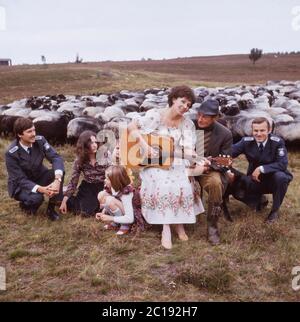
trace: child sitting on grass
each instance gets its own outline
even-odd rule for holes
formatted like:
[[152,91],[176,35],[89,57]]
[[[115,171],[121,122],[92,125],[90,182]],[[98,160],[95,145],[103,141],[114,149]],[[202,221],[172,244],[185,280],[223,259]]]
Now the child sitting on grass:
[[118,230],[117,235],[123,235],[129,233],[131,225],[135,220],[134,209],[135,206],[133,202],[134,193],[134,189],[131,184],[131,181],[124,167],[119,165],[114,165],[107,168],[105,175],[105,190],[100,192],[98,195],[98,199],[100,204],[100,208],[104,208],[102,212],[96,214],[96,219],[108,223],[103,227],[108,230]]

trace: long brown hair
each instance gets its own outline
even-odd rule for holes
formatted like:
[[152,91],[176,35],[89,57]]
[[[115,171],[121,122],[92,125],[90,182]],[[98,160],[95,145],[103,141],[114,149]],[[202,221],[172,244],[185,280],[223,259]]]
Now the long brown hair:
[[85,163],[88,163],[89,161],[89,157],[91,141],[91,137],[94,136],[96,139],[96,133],[92,132],[94,131],[86,131],[82,132],[78,139],[76,147],[76,154],[79,161],[79,165],[81,166]]
[[106,172],[106,177],[110,180],[112,188],[117,192],[122,190],[131,183],[131,181],[129,177],[125,168],[125,167],[118,165],[114,165],[107,168]]

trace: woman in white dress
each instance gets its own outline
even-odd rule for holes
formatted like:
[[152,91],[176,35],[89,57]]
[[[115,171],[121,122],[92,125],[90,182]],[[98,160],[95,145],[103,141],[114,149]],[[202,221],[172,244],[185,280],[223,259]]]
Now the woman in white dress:
[[[196,215],[204,211],[200,197],[197,202],[195,196],[186,168],[189,166],[189,161],[181,159],[175,157],[173,164],[169,170],[158,168],[146,168],[141,171],[140,176],[142,181],[141,188],[142,213],[146,221],[150,224],[162,224],[163,228],[161,241],[163,246],[168,249],[172,248],[171,232],[170,225],[175,223],[175,229],[180,240],[188,240],[183,224],[192,224],[196,222]],[[170,136],[174,138],[174,148],[181,151],[184,147],[184,154],[194,154],[196,134],[194,125],[192,121],[184,116],[195,101],[194,91],[186,86],[179,86],[172,89],[168,97],[168,101],[169,107],[162,109],[153,109],[148,111],[145,116],[135,120],[130,124],[128,129],[139,141],[140,146],[147,156],[154,156],[156,153],[147,143],[142,136],[142,134],[154,133],[163,136]]]

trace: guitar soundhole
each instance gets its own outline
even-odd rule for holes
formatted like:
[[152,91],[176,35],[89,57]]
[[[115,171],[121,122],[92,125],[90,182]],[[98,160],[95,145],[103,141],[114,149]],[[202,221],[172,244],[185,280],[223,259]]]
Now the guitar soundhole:
[[145,158],[141,164],[141,165],[145,166],[146,165],[157,165],[162,166],[164,162],[162,152],[162,148],[159,146],[153,145],[152,147],[157,153],[158,151],[158,157],[152,158],[151,157]]

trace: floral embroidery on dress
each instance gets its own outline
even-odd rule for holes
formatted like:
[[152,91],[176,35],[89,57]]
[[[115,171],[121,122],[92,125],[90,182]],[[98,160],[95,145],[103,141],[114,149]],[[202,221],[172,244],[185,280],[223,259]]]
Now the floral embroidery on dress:
[[148,195],[146,189],[141,196],[142,210],[155,210],[159,213],[163,215],[167,209],[171,210],[176,214],[179,209],[184,211],[188,214],[192,214],[194,202],[194,195],[189,195],[183,196],[183,193],[179,196],[173,193],[169,192],[169,194],[165,194],[161,195],[159,191],[154,195]]

